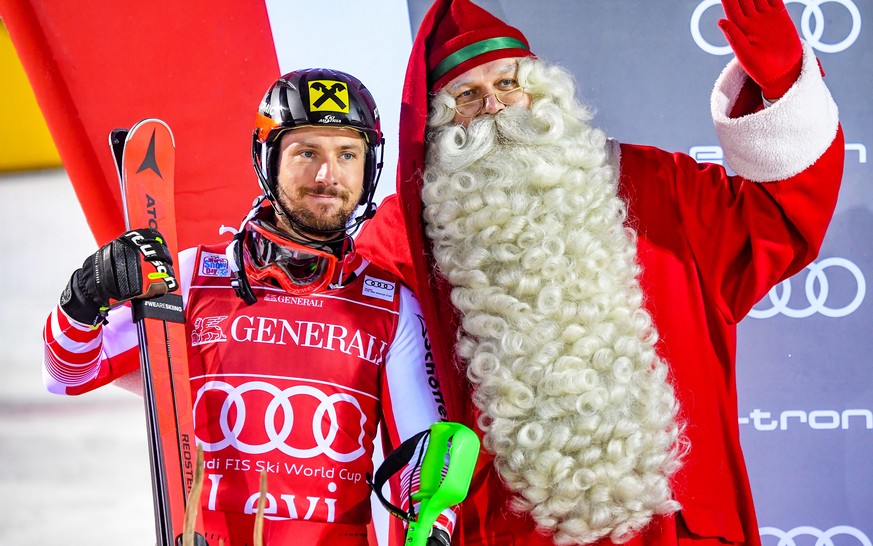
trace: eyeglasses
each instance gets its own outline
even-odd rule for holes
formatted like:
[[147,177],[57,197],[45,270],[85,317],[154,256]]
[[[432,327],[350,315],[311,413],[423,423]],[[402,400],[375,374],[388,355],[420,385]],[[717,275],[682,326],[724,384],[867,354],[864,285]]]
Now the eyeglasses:
[[498,102],[508,107],[517,104],[522,98],[525,92],[523,86],[518,86],[508,90],[489,93],[473,100],[456,104],[453,109],[457,114],[463,117],[470,118],[476,117],[485,107],[486,101],[489,96],[493,95]]

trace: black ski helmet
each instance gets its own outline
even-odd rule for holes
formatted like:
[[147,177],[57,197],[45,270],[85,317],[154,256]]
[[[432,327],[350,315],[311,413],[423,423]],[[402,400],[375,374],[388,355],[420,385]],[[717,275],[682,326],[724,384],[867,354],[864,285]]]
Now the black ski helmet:
[[354,221],[355,225],[372,216],[376,209],[373,198],[382,166],[381,156],[377,158],[377,149],[385,149],[378,110],[372,95],[356,77],[340,71],[324,68],[309,68],[287,73],[274,82],[264,95],[258,110],[252,142],[252,160],[263,192],[278,210],[282,210],[277,198],[277,187],[279,138],[284,131],[305,126],[317,126],[346,127],[359,131],[364,137],[366,144],[366,155],[362,196],[358,206],[365,206],[364,213]]

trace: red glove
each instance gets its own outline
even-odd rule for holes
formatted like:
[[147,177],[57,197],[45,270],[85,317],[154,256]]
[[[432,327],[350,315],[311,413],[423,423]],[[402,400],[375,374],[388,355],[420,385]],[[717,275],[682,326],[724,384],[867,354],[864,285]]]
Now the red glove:
[[795,82],[799,76],[802,62],[802,48],[799,36],[782,0],[721,0],[727,19],[720,20],[718,24],[744,70],[760,87],[765,98],[774,101],[782,97]]

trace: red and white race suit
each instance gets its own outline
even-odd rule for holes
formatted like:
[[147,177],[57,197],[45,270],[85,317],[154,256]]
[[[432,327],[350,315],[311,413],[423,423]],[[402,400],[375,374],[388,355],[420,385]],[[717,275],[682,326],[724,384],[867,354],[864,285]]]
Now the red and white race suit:
[[[397,279],[352,253],[338,267],[345,285],[305,297],[292,296],[267,284],[251,283],[258,302],[247,306],[230,286],[230,262],[222,246],[200,247],[181,252],[178,270],[184,305],[196,437],[204,452],[205,476],[202,500],[205,527],[211,544],[222,536],[226,545],[250,544],[262,470],[268,473],[268,490],[264,536],[266,544],[367,544],[371,494],[364,475],[373,472],[373,443],[380,423],[385,452],[446,416],[433,365],[428,338],[418,301]],[[70,319],[58,306],[49,317],[44,330],[45,352],[44,380],[50,392],[70,395],[83,393],[137,371],[139,364],[136,331],[126,306],[111,311],[108,325],[93,330]],[[455,515],[448,510],[437,523],[451,532]],[[403,472],[405,487],[412,471]]]

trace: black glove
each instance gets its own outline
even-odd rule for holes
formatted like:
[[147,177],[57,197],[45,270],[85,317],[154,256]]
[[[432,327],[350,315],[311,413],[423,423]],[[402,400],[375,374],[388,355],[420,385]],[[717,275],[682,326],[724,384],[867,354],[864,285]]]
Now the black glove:
[[130,231],[100,248],[97,252],[86,259],[82,267],[74,272],[60,299],[60,306],[66,314],[78,322],[95,326],[100,323],[106,323],[105,318],[111,304],[137,298],[146,298],[160,295],[178,288],[172,265],[172,259],[160,233],[156,229],[147,228]]
[[448,533],[441,529],[434,526],[427,541],[427,546],[451,546],[451,539]]

